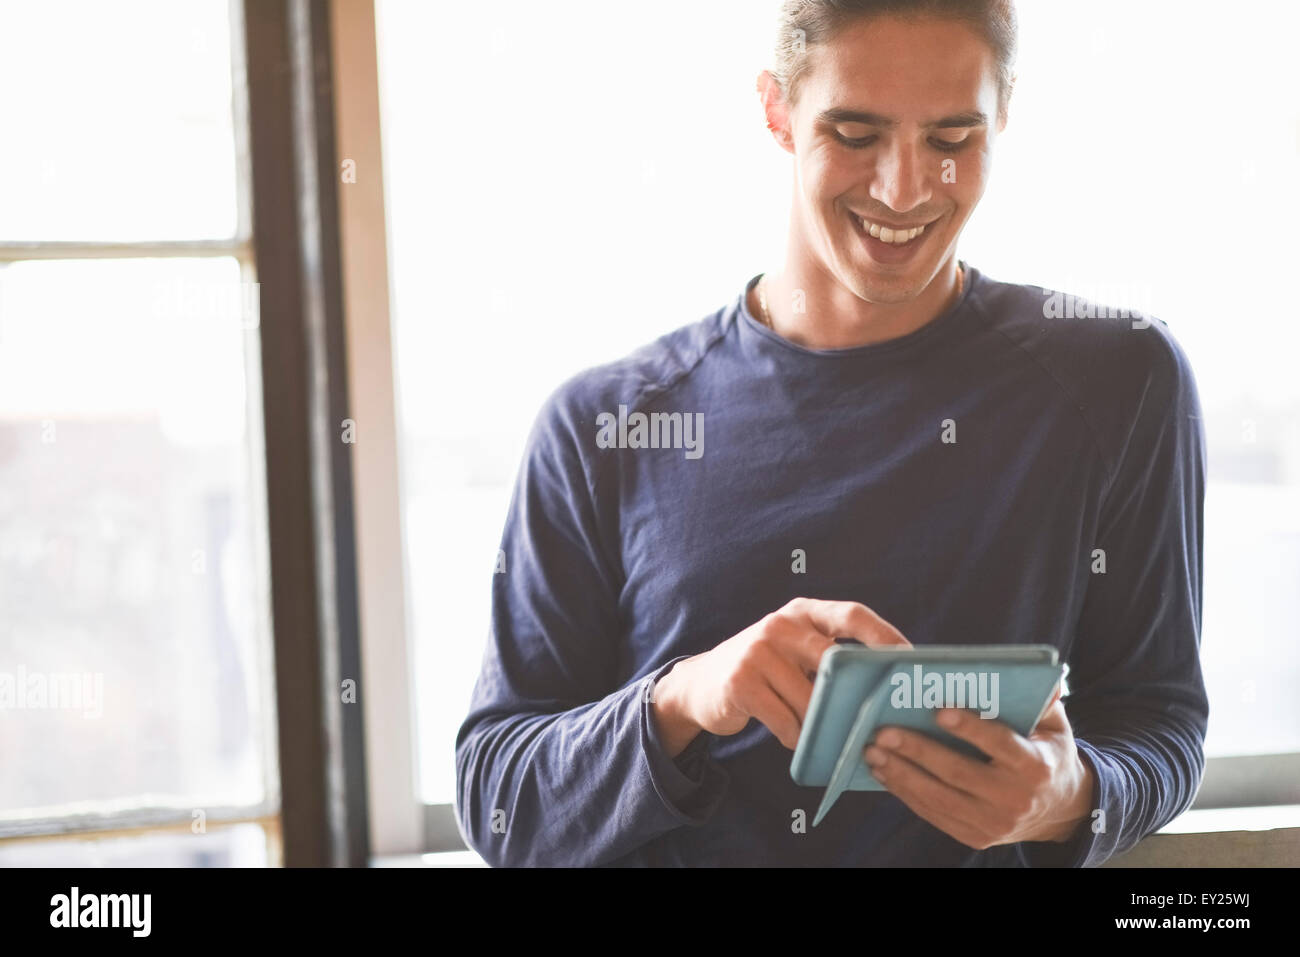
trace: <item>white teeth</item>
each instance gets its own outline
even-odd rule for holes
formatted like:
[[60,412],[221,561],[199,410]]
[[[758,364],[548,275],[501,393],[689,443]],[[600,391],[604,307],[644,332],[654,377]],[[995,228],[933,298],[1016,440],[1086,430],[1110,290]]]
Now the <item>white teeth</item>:
[[910,229],[895,230],[889,227],[882,227],[878,224],[871,223],[863,219],[860,221],[864,230],[871,236],[879,239],[884,242],[894,244],[903,244],[909,242],[922,234],[927,227],[923,226]]

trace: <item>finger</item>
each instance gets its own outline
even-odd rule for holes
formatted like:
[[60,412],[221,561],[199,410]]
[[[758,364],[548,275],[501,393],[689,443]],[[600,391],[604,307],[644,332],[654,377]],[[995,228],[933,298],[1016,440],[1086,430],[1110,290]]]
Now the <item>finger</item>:
[[901,756],[954,789],[992,803],[1005,785],[1005,775],[1002,769],[961,753],[924,734],[899,727],[884,727],[873,741],[875,750],[889,756]]
[[765,672],[770,685],[795,714],[801,727],[805,720],[813,689],[813,683],[801,668],[777,654]]
[[1061,699],[1063,688],[1063,684],[1059,681],[1058,681],[1049,707]]
[[805,637],[793,646],[795,663],[801,671],[815,679],[823,655],[831,648],[835,647],[835,642],[816,631],[809,629]]
[[895,646],[912,647],[900,631],[867,606],[857,602],[801,599],[800,610],[819,632],[831,639],[838,637],[852,637],[869,646]]
[[1055,688],[1051,699],[1040,716],[1039,721],[1035,728],[1041,725],[1051,711],[1061,699],[1062,691],[1062,684],[1059,680]]
[[755,687],[749,713],[773,733],[784,747],[792,751],[797,747],[800,730],[800,724],[793,710],[769,685],[760,682]]
[[[974,711],[951,708],[940,709],[938,716],[940,727],[957,737],[972,743],[996,763],[1013,771],[1024,767],[1037,758],[1037,752],[1027,740],[1006,725],[994,719],[985,719]],[[945,723],[950,716],[953,723]]]
[[808,617],[797,610],[799,600],[797,599],[770,616],[768,622],[783,652],[793,659],[793,663],[806,674],[810,673],[815,678],[823,654],[835,645],[833,639],[824,634],[809,622]]
[[1064,706],[1058,697],[1046,710],[1031,734],[1031,738],[1044,735],[1054,735],[1069,734],[1072,738],[1072,730]]
[[890,792],[926,821],[968,846],[979,847],[984,841],[984,836],[977,822],[985,805],[977,799],[949,787],[943,782],[900,755],[888,756],[884,763],[872,768],[872,772]]

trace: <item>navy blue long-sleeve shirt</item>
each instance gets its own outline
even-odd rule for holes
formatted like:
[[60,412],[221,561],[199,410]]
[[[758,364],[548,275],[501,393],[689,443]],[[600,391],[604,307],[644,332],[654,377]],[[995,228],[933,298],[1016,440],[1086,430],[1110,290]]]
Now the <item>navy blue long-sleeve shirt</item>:
[[[885,343],[840,350],[814,350],[793,344],[754,320],[742,291],[728,306],[622,359],[572,377],[547,400],[531,433],[505,525],[492,592],[492,626],[470,711],[457,736],[458,821],[466,841],[492,865],[1097,865],[1188,808],[1201,778],[1208,707],[1199,659],[1205,447],[1196,386],[1187,359],[1162,321],[1100,317],[1040,288],[999,283],[969,267],[960,300],[925,327]],[[1028,842],[975,851],[929,824],[888,793],[846,792],[818,828],[808,826],[823,791],[790,780],[791,753],[758,721],[729,738],[703,733],[675,760],[662,750],[647,698],[654,682],[681,659],[709,650],[798,596],[863,602],[918,644],[1051,643],[1070,666],[1066,710],[1083,758],[1095,770],[1094,813],[1069,843]]]

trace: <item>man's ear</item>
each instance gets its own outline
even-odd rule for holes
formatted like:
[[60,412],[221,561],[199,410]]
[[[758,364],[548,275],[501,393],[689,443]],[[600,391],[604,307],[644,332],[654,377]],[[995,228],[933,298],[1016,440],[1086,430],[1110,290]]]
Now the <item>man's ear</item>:
[[791,126],[790,112],[780,86],[770,71],[763,70],[758,77],[756,87],[762,102],[768,128],[780,146],[788,152],[794,154],[794,144]]
[[1017,76],[1014,72],[1010,78],[1005,107],[999,110],[998,125],[998,133],[1001,134],[1006,128],[1008,121],[1010,106],[1013,100]]

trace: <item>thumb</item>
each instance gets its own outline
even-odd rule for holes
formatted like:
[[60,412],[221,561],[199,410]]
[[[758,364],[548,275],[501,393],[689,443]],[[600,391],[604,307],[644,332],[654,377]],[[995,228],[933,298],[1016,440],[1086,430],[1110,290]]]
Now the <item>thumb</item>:
[[1059,681],[1052,698],[1031,734],[1072,734],[1071,728],[1064,707],[1061,702],[1062,688]]

